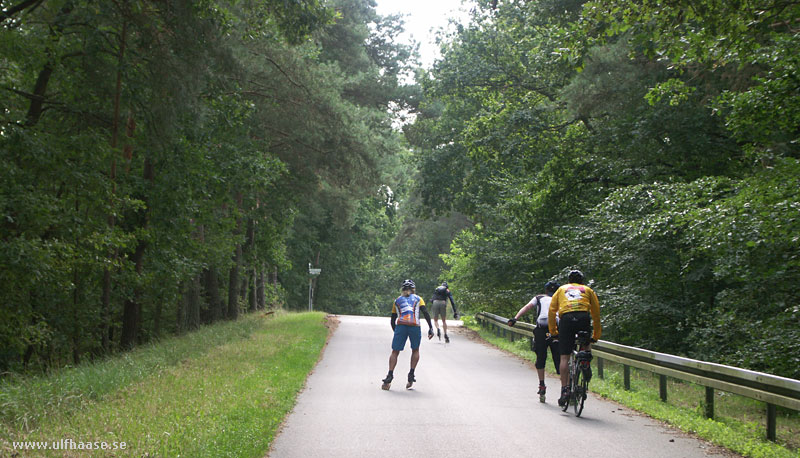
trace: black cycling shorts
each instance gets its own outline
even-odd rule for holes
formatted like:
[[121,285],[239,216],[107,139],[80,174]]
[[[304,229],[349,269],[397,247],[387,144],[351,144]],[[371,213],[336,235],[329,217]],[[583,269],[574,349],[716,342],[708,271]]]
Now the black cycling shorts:
[[554,366],[557,374],[560,374],[560,355],[557,341],[547,338],[547,328],[538,326],[533,331],[534,337],[532,344],[532,349],[536,355],[535,367],[542,370],[545,366],[548,348],[550,349]]
[[592,332],[591,317],[589,312],[584,311],[567,313],[560,317],[558,326],[559,332],[558,336],[559,340],[559,349],[561,355],[570,355],[575,345],[576,336],[577,332],[583,330]]

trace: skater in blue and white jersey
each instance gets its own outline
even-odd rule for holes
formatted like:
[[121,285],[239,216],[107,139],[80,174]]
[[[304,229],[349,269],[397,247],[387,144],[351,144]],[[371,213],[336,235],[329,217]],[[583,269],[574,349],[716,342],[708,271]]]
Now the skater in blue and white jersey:
[[428,336],[430,340],[433,336],[432,323],[424,301],[420,296],[414,294],[415,286],[414,282],[410,280],[405,280],[402,285],[402,295],[395,300],[392,307],[391,324],[394,334],[392,342],[392,351],[389,361],[389,370],[387,376],[383,380],[382,389],[388,390],[393,379],[393,372],[397,363],[397,359],[400,351],[404,350],[406,340],[410,341],[412,352],[406,388],[411,388],[412,384],[416,381],[414,372],[419,360],[419,347],[421,342],[420,313],[424,316],[429,327]]

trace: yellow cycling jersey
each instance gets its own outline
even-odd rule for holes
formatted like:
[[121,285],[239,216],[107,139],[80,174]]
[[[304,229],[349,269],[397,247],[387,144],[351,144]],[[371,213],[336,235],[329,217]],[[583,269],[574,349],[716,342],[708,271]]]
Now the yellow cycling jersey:
[[595,292],[589,286],[574,283],[562,285],[552,297],[548,315],[548,327],[551,335],[557,335],[558,331],[556,319],[556,314],[561,317],[568,313],[583,311],[587,311],[591,314],[593,329],[593,339],[598,340],[602,332],[602,327],[600,322],[599,301]]

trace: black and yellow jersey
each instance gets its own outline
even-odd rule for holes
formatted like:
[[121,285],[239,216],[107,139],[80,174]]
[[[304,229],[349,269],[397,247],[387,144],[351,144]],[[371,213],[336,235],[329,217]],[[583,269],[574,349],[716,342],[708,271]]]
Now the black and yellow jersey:
[[548,316],[548,327],[551,335],[557,335],[558,333],[556,318],[556,314],[561,317],[568,313],[586,311],[590,313],[592,318],[593,332],[593,339],[598,340],[602,332],[602,327],[600,321],[599,302],[596,294],[589,286],[574,283],[562,285],[553,296],[550,305]]

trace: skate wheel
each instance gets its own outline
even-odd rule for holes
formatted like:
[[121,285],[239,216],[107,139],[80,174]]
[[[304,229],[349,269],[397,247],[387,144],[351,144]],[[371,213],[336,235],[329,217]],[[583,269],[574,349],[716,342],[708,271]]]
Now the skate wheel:
[[381,386],[382,390],[389,390],[390,388],[390,384],[384,384]]

